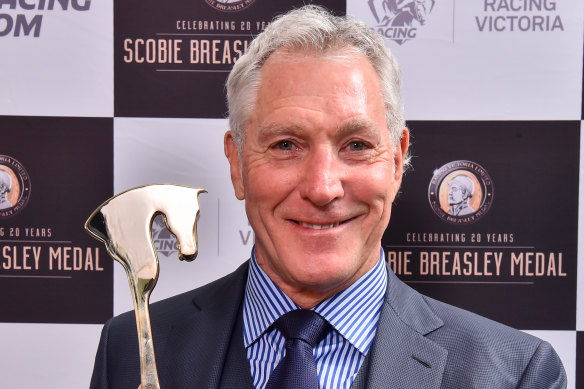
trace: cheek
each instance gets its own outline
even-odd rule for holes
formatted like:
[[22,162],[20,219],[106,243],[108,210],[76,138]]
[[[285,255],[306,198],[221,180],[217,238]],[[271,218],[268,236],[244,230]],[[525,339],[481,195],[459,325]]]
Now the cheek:
[[244,163],[243,170],[243,180],[246,191],[246,200],[250,200],[252,198],[257,198],[262,196],[270,186],[270,180],[266,178],[274,175],[270,172],[270,168],[265,163],[250,158]]
[[379,205],[388,203],[391,204],[398,189],[399,188],[394,179],[391,169],[383,168],[377,168],[373,167],[369,169],[357,169],[352,176],[349,181],[354,189],[354,195],[362,201],[365,202]]
[[273,210],[281,203],[287,199],[297,185],[294,172],[283,169],[277,169],[267,164],[263,164],[248,170],[244,177],[244,181],[246,190],[246,206],[251,206],[253,211],[257,211],[261,209],[266,210],[268,209]]

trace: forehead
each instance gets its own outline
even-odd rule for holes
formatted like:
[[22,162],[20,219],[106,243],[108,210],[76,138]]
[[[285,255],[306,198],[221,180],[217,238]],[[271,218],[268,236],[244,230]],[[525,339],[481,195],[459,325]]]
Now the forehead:
[[[283,82],[289,81],[290,85],[293,86],[299,81],[310,79],[315,74],[325,74],[334,76],[331,72],[339,72],[339,70],[346,72],[361,73],[366,76],[371,81],[376,93],[381,93],[379,78],[369,59],[355,48],[349,47],[328,50],[324,52],[318,52],[314,50],[294,49],[286,47],[281,48],[272,53],[262,66],[260,82],[260,88],[266,86],[274,77]],[[340,86],[343,80],[342,78],[335,79],[331,77]]]
[[[292,51],[288,49],[280,49],[271,55],[263,66],[254,110],[252,114],[256,119],[265,118],[276,112],[293,107],[309,111],[316,111],[333,115],[340,119],[360,116],[367,116],[375,121],[378,117],[385,121],[385,109],[378,75],[368,59],[362,54],[353,49],[348,48],[323,54],[304,51]],[[301,121],[302,117],[295,117]]]

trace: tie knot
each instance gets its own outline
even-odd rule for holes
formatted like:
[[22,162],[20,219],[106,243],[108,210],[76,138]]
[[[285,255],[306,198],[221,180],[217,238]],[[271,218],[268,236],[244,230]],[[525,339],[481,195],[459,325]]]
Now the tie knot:
[[311,310],[303,309],[298,309],[289,312],[280,317],[274,324],[276,328],[280,331],[287,341],[291,339],[300,339],[314,347],[322,339],[326,336],[330,329],[329,323],[317,313]]

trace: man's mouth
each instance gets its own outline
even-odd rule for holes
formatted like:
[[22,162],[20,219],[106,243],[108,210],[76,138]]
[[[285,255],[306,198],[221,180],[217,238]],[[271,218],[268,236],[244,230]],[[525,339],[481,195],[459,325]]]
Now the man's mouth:
[[341,224],[341,222],[339,222],[328,224],[312,224],[304,222],[298,221],[297,223],[302,226],[307,228],[316,229],[324,229],[333,228]]
[[344,224],[353,220],[357,218],[357,216],[353,216],[355,217],[350,217],[346,219],[334,222],[328,223],[317,224],[315,223],[311,223],[303,221],[296,220],[290,219],[289,220],[303,227],[318,230],[334,228],[340,225]]

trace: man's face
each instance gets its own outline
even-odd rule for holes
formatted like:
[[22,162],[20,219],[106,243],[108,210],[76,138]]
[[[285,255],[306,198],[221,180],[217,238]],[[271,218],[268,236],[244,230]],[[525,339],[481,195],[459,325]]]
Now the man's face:
[[237,197],[246,201],[246,212],[255,233],[256,257],[259,264],[272,280],[301,306],[309,307],[345,288],[374,266],[380,254],[380,240],[390,218],[391,205],[401,183],[402,163],[408,144],[407,129],[403,141],[393,150],[385,118],[385,110],[376,73],[366,58],[359,54],[351,54],[349,59],[313,57],[301,54],[287,54],[277,51],[265,63],[254,111],[247,125],[245,143],[241,156],[236,153],[230,133],[226,134],[226,153],[230,161],[232,178]]
[[460,204],[464,199],[464,195],[462,186],[457,183],[454,182],[450,184],[449,197],[448,195],[449,200],[449,204],[452,205]]

